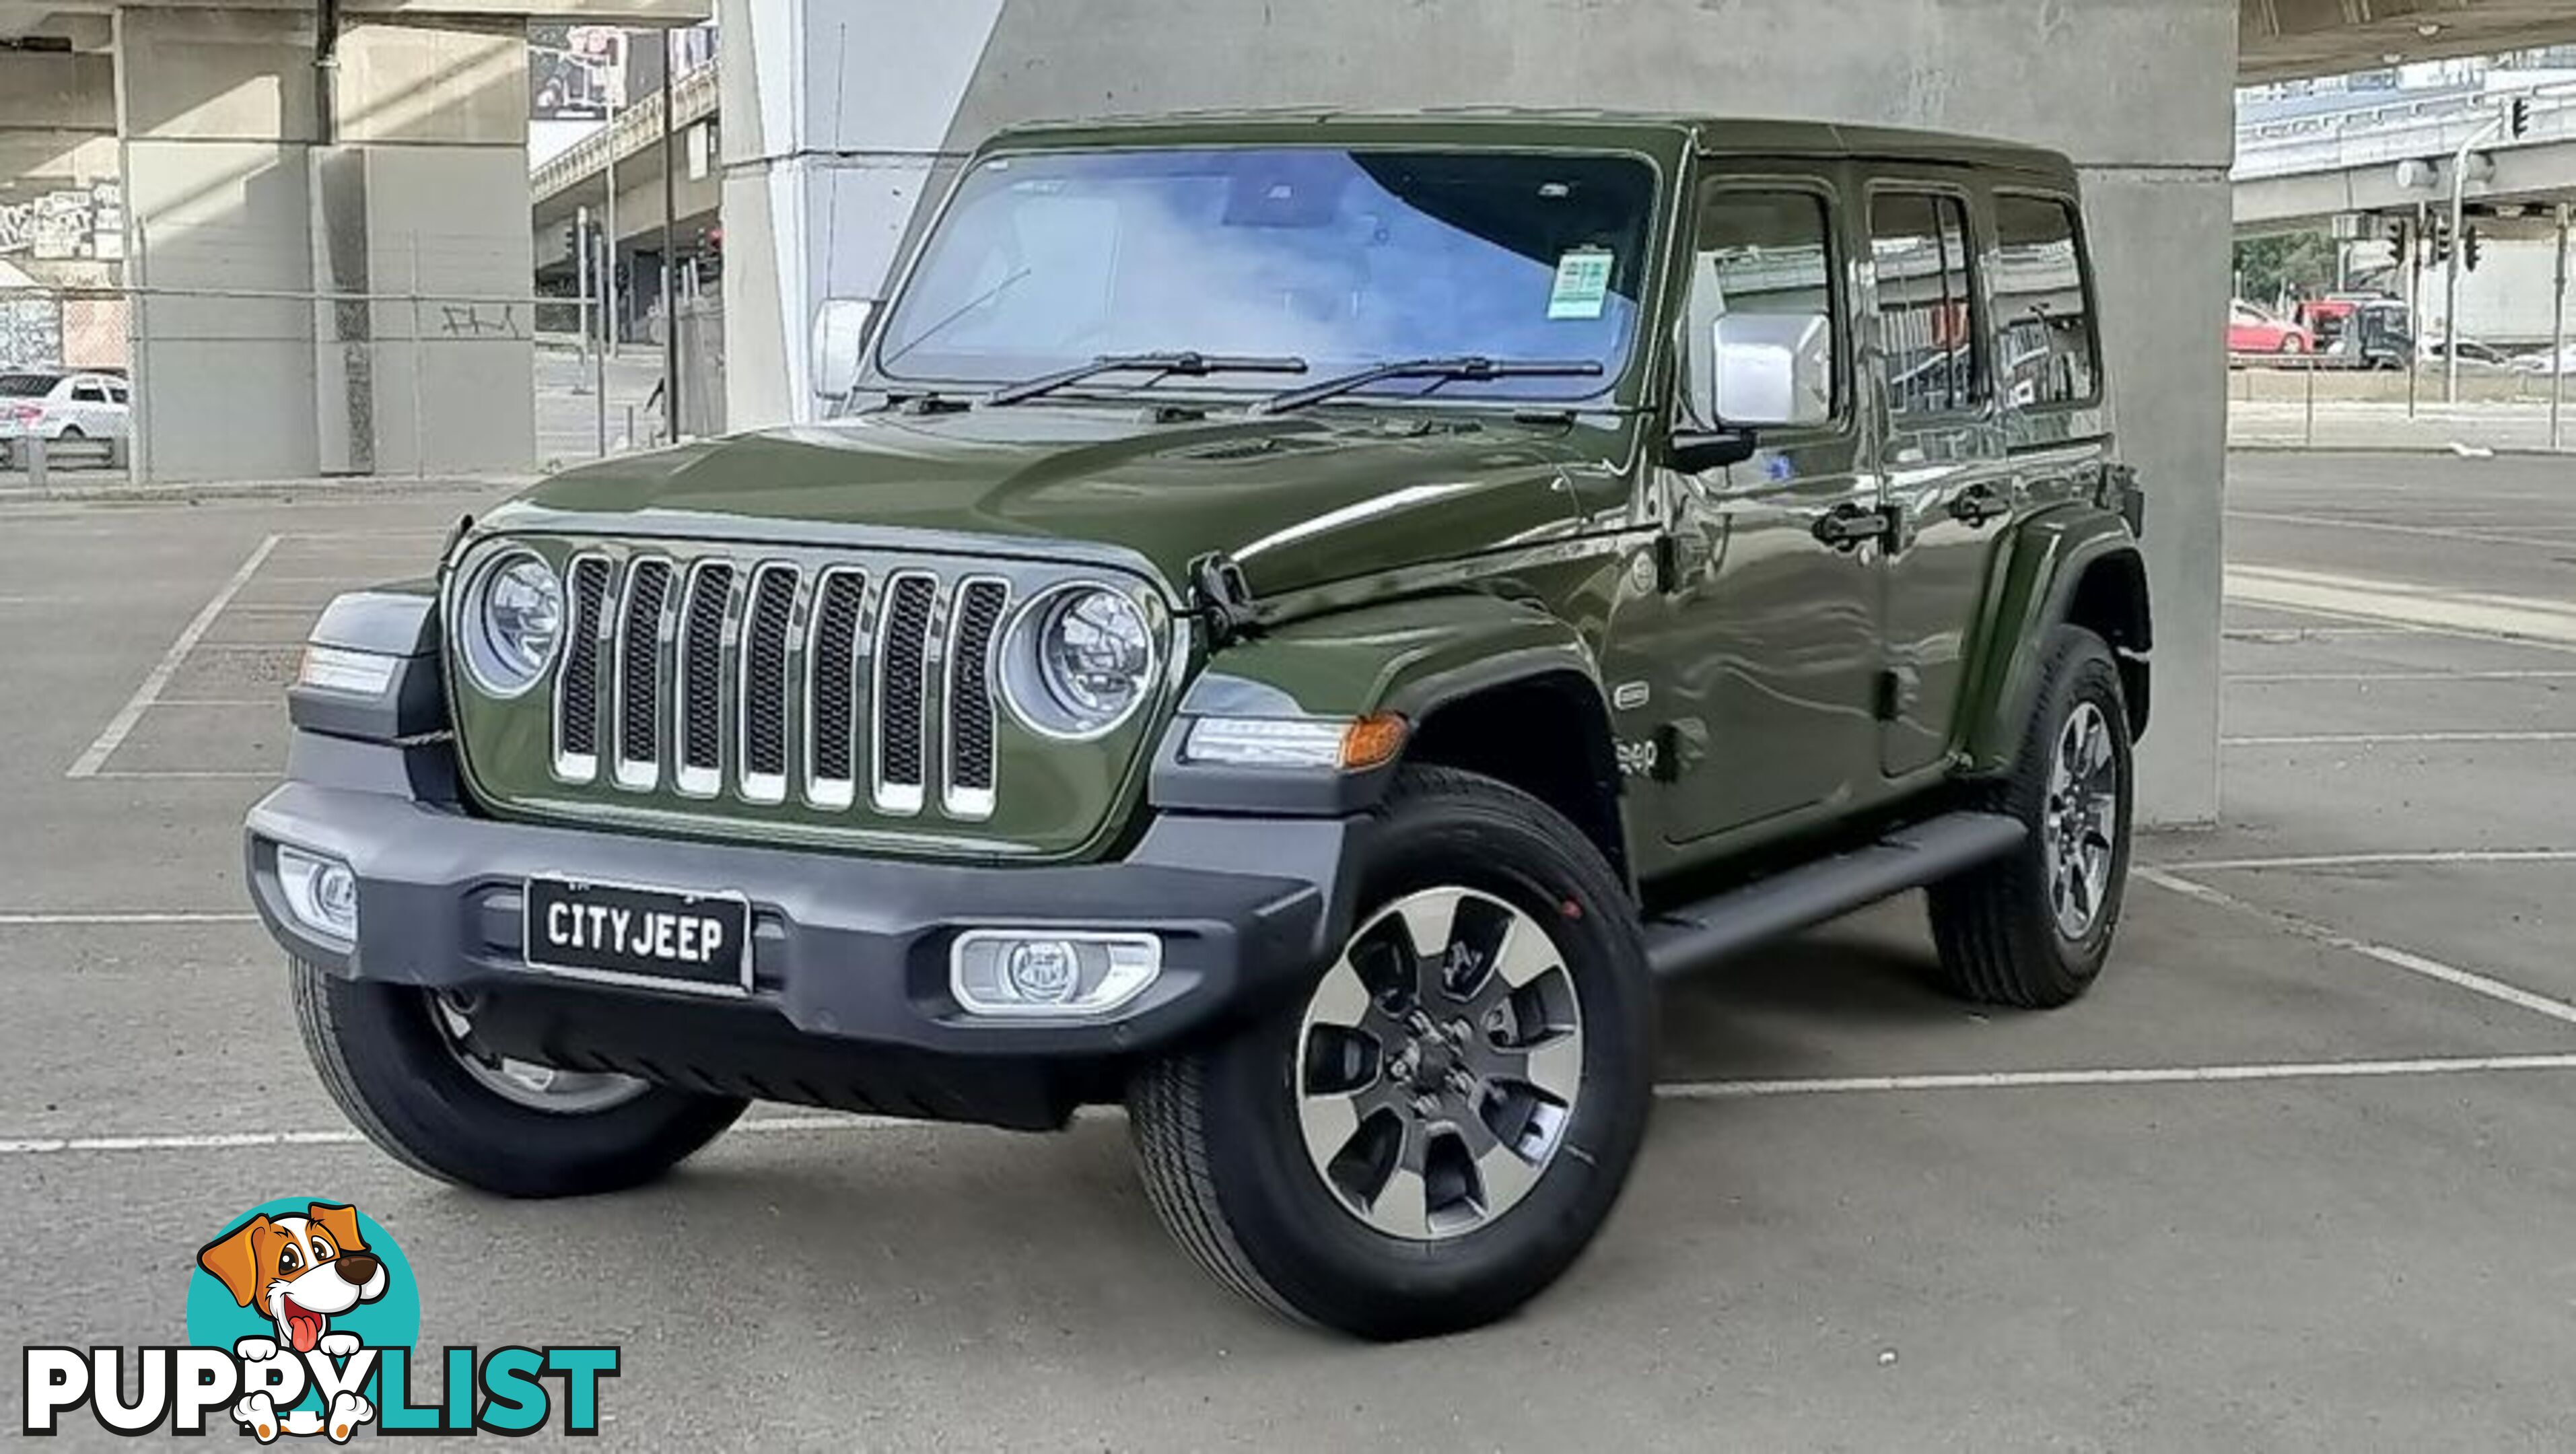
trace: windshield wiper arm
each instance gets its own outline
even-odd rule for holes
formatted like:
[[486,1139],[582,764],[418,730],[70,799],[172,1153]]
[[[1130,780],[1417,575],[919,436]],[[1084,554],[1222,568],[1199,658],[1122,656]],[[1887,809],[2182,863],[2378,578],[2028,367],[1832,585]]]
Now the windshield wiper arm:
[[1511,378],[1569,377],[1599,377],[1605,368],[1599,360],[1499,360],[1482,356],[1464,355],[1388,362],[1276,395],[1254,406],[1254,414],[1274,414],[1307,407],[1382,381],[1402,379],[1432,379],[1442,382],[1479,382]]
[[985,397],[986,406],[1006,406],[1030,400],[1093,377],[1115,372],[1147,371],[1162,377],[1204,377],[1224,373],[1264,373],[1303,374],[1309,366],[1305,359],[1293,356],[1251,356],[1211,355],[1187,351],[1102,356],[1088,363],[1004,387]]

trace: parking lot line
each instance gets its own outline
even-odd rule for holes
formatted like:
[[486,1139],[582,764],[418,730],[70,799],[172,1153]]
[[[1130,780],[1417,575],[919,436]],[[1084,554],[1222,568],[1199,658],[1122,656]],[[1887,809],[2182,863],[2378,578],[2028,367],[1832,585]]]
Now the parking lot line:
[[2400,534],[2480,543],[2547,547],[2549,542],[2534,541],[2516,533],[2490,532],[2430,525],[2408,525],[2343,517],[2264,511],[2228,510],[2225,518],[2311,527]]
[[2312,942],[2358,954],[2394,968],[2434,980],[2571,1025],[2576,1025],[2576,1005],[2541,995],[2476,972],[2455,967],[2403,949],[2350,935],[2295,914],[2259,905],[2219,889],[2183,877],[2166,868],[2138,866],[2135,877],[2199,902],[2259,917]]
[[2222,737],[2222,747],[2345,746],[2396,744],[2480,743],[2544,743],[2576,741],[2576,730],[2466,730],[2383,733],[2328,733]]
[[2496,682],[2576,679],[2576,670],[2401,670],[2384,672],[2352,671],[2243,673],[2227,673],[2222,680],[2228,683],[2319,683],[2431,681]]
[[281,767],[265,769],[161,769],[101,770],[89,774],[90,780],[104,781],[115,780],[145,781],[156,780],[281,780],[285,770]]
[[186,626],[121,709],[67,771],[66,776],[73,779],[97,778],[108,757],[122,744],[198,642],[280,543],[282,537],[271,533],[254,548],[244,562]]
[[2313,869],[2374,866],[2514,864],[2576,862],[2576,849],[2455,849],[2449,850],[2400,851],[2313,855],[2292,855],[2180,861],[2157,866],[2170,871],[2197,872],[2226,870]]
[[165,910],[129,911],[0,911],[0,926],[109,926],[132,925],[246,923],[257,922],[257,914],[247,911],[223,911]]
[[[2153,1067],[2125,1067],[1672,1082],[1654,1087],[1657,1099],[1679,1102],[1968,1091],[2265,1083],[2576,1071],[2576,1052],[2563,1053]],[[0,1157],[207,1151],[293,1147],[356,1147],[367,1143],[355,1130],[179,1133],[0,1138]],[[871,1115],[790,1113],[744,1119],[731,1130],[751,1134],[870,1132],[899,1129],[954,1130],[948,1123]],[[1117,1119],[1125,1113],[1117,1106],[1084,1108],[1084,1118]]]

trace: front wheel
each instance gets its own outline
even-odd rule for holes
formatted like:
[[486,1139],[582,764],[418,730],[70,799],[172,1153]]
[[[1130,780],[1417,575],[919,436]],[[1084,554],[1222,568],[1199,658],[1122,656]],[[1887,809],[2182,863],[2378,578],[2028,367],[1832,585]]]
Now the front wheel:
[[2024,842],[2004,858],[1932,888],[1928,899],[1942,978],[1953,992],[1976,1002],[2024,1008],[2051,1008],[2073,1001],[2093,985],[2107,959],[2122,908],[2130,849],[2135,774],[2123,687],[2115,659],[2101,638],[2081,628],[2061,625],[2050,638],[2039,696],[2011,777],[1990,789],[1986,806],[2020,819],[2030,830]]
[[1588,1244],[1613,1205],[1635,1156],[1651,1101],[1651,983],[1625,888],[1592,844],[1562,818],[1525,794],[1480,776],[1436,768],[1407,770],[1365,850],[1357,931],[1296,1002],[1224,1042],[1155,1064],[1130,1089],[1131,1121],[1148,1194],[1172,1234],[1222,1283],[1278,1312],[1368,1338],[1392,1339],[1452,1332],[1498,1319],[1551,1284]]
[[748,1103],[603,1073],[570,1071],[502,1057],[478,1045],[472,1032],[473,1000],[404,986],[345,980],[298,961],[290,966],[293,1000],[308,1052],[326,1088],[352,1122],[386,1153],[423,1174],[510,1197],[550,1197],[622,1190],[657,1178],[731,1125]]

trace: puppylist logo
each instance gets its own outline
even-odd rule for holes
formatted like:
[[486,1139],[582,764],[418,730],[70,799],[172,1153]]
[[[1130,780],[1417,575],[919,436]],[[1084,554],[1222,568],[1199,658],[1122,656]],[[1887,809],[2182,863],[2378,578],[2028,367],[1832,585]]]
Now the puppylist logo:
[[49,1436],[84,1410],[111,1433],[196,1435],[229,1425],[263,1443],[320,1436],[341,1444],[366,1425],[388,1434],[527,1434],[546,1427],[560,1406],[562,1431],[573,1436],[598,1433],[598,1381],[619,1374],[620,1350],[612,1346],[443,1350],[443,1396],[428,1404],[414,1400],[412,1352],[419,1333],[420,1299],[408,1260],[382,1226],[352,1205],[289,1197],[251,1208],[198,1250],[186,1297],[187,1344],[133,1348],[30,1345],[24,1349],[23,1433]]

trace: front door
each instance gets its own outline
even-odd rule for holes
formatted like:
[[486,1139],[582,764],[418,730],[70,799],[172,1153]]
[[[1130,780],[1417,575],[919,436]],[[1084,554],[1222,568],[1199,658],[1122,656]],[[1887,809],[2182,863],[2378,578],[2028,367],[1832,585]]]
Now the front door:
[[1887,778],[1902,778],[1945,763],[1966,682],[1966,647],[1974,634],[1992,550],[2017,505],[2012,469],[2006,460],[1982,267],[1977,264],[1976,200],[1965,189],[1929,177],[1874,184],[1869,195],[1877,385],[1884,391],[1886,430],[1879,462],[1889,529],[1880,579],[1886,677],[1880,687],[1879,763]]
[[[1668,470],[1662,479],[1668,534],[1658,629],[1635,645],[1650,661],[1668,751],[1659,817],[1667,843],[1683,844],[1766,825],[1786,827],[1875,788],[1877,758],[1870,696],[1878,662],[1875,546],[1838,526],[1867,518],[1879,503],[1852,384],[1847,249],[1837,243],[1838,192],[1826,176],[1731,176],[1712,180],[1699,204],[1682,395],[1704,402],[1717,318],[1729,312],[1825,315],[1833,321],[1835,396],[1831,421],[1817,427],[1761,432],[1762,451],[1746,462],[1693,475]],[[1726,422],[1693,417],[1698,428]]]

